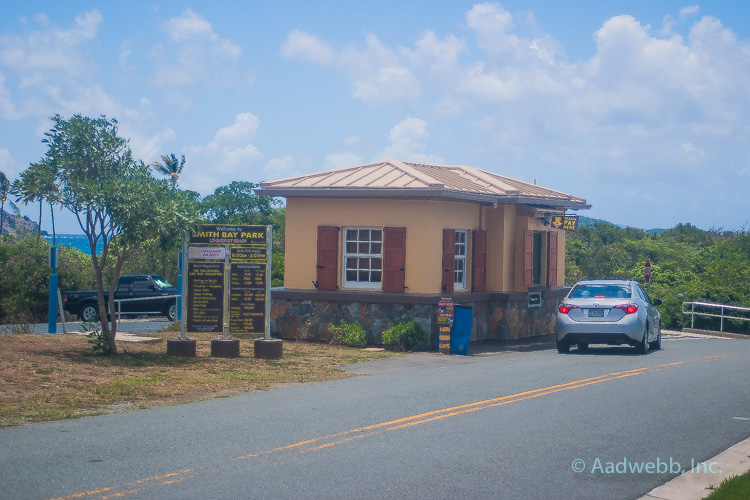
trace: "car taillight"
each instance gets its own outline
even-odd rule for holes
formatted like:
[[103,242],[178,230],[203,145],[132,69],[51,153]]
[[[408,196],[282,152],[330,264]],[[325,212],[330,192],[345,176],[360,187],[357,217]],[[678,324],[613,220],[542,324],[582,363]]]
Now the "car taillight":
[[637,312],[638,310],[638,305],[636,304],[625,304],[621,305],[617,305],[613,307],[621,310],[626,314],[633,314]]
[[576,305],[562,304],[559,307],[559,312],[563,314],[567,314],[573,309],[578,308],[580,307]]

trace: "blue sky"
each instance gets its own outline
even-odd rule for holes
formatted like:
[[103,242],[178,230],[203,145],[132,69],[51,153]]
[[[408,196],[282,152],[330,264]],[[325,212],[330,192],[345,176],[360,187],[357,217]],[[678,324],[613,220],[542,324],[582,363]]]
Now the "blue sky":
[[[750,229],[750,6],[744,2],[714,1],[704,5],[665,1],[575,1],[433,2],[423,1],[337,2],[135,2],[5,2],[0,9],[0,168],[11,180],[46,152],[41,140],[53,114],[116,117],[137,158],[151,164],[163,153],[187,156],[180,186],[206,194],[235,180],[262,181],[391,158],[445,164],[466,164],[585,198],[594,207],[580,214],[643,228],[670,227],[685,221],[703,228]],[[80,232],[70,216],[60,218],[59,232]],[[23,212],[36,219],[37,208],[21,207]]]

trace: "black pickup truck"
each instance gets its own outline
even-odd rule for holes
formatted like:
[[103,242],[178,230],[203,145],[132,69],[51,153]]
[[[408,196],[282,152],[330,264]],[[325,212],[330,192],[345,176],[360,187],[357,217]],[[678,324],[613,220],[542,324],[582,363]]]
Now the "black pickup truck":
[[[166,316],[169,321],[174,321],[177,316],[177,300],[178,290],[160,276],[154,275],[126,275],[120,277],[114,299],[119,302],[119,313],[123,315],[157,315]],[[80,321],[93,321],[98,317],[97,298],[97,291],[72,291],[64,293],[64,310],[79,317]],[[105,290],[105,301],[107,301],[109,292]],[[117,303],[114,311],[118,310]]]

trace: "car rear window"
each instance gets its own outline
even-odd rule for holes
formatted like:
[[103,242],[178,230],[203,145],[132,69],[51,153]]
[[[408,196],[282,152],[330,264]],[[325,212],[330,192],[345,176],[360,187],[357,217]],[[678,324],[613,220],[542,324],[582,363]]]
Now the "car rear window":
[[572,289],[569,296],[571,298],[627,298],[631,297],[631,289],[630,285],[622,285],[608,284],[604,285],[592,284],[578,284]]

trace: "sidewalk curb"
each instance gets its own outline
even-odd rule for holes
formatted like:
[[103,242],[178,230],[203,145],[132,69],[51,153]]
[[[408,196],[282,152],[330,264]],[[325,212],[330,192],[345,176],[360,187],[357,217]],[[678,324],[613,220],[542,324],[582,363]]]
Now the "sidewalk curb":
[[710,487],[717,486],[725,479],[743,474],[750,471],[750,437],[710,459],[703,463],[712,465],[721,472],[717,473],[705,472],[694,472],[698,467],[675,478],[665,484],[654,489],[638,500],[699,500],[704,498],[714,491]]

